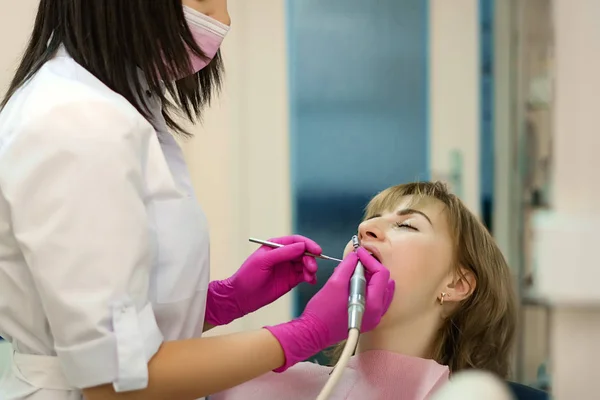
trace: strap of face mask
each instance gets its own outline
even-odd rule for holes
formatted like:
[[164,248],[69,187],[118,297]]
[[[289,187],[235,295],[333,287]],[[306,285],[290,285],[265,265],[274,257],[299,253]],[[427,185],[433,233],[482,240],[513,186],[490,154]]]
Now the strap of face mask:
[[200,29],[207,30],[216,35],[222,38],[226,36],[229,31],[230,27],[190,7],[184,6],[184,13],[186,20],[191,27],[195,27]]

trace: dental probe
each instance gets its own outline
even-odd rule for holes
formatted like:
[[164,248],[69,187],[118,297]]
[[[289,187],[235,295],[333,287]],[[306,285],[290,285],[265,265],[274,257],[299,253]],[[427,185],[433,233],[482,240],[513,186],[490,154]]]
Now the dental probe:
[[[253,238],[249,238],[249,241],[258,244],[264,245],[273,248],[277,248],[284,247],[284,245],[276,243],[258,239]],[[307,252],[303,253],[307,256],[333,261],[340,262],[342,262],[342,260],[328,256],[324,255],[318,255]]]
[[[366,280],[364,271],[364,267],[359,260],[350,281],[350,286],[348,304],[348,327],[349,331],[347,340],[342,353],[329,378],[326,384],[321,391],[316,400],[328,400],[332,394],[357,346],[360,334],[361,325],[366,303]],[[359,238],[355,235],[352,239],[354,250],[355,251],[359,248]]]

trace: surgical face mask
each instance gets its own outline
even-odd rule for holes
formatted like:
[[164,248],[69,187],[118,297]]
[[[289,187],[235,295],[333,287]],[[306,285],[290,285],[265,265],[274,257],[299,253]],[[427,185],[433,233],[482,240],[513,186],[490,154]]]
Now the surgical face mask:
[[206,58],[198,57],[193,51],[188,50],[189,55],[194,74],[205,68],[216,55],[225,37],[229,30],[228,26],[189,7],[184,6],[184,15],[194,39],[197,44],[206,56]]

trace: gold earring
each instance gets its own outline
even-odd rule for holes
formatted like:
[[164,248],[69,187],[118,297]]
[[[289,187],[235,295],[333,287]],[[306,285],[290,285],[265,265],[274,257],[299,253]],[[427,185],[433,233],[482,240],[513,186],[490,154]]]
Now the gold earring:
[[443,305],[444,304],[444,300],[446,296],[450,296],[447,293],[443,292],[442,292],[439,299],[440,305]]

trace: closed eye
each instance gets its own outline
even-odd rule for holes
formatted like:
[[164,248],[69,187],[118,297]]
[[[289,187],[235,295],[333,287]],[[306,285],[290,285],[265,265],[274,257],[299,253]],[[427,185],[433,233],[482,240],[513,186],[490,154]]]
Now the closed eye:
[[401,222],[403,223],[397,222],[395,223],[396,227],[401,228],[411,229],[412,230],[417,231],[419,230],[410,224],[406,222]]

